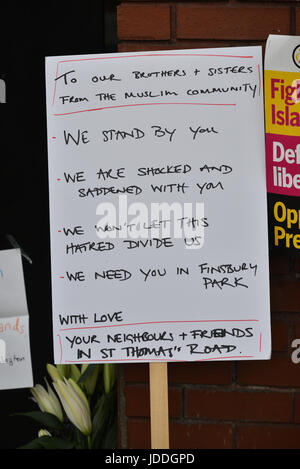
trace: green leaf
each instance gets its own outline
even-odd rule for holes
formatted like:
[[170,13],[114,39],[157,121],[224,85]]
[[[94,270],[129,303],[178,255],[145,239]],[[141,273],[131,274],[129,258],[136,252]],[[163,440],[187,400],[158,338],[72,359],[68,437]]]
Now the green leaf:
[[15,415],[29,417],[43,425],[52,429],[61,430],[63,427],[63,425],[57,417],[51,413],[38,411],[31,411],[33,412],[21,413],[16,413],[12,415]]
[[[113,440],[113,434],[115,430],[115,422],[117,421],[116,392],[113,392],[109,394],[103,394],[100,398],[97,404],[94,415],[93,420],[92,445],[93,449],[100,449],[104,448],[107,443],[107,439]],[[109,432],[113,427],[112,433]]]
[[77,382],[77,384],[83,383],[87,378],[89,376],[90,376],[98,365],[99,364],[90,364],[86,369],[83,374],[82,374]]
[[105,432],[107,424],[108,417],[109,411],[109,404],[107,395],[103,394],[97,404],[95,415],[94,414],[92,429],[93,427],[92,436],[92,445],[94,449],[101,447],[102,442]]
[[113,422],[109,425],[103,439],[101,443],[101,449],[117,449],[118,447],[118,425],[117,418],[115,418]]
[[46,436],[42,436],[44,437],[37,438],[33,440],[27,444],[20,447],[17,449],[70,449],[74,448],[74,446],[72,442],[55,437]]
[[40,441],[39,442],[40,438],[37,438],[22,446],[17,448],[18,449],[43,449],[41,442]]

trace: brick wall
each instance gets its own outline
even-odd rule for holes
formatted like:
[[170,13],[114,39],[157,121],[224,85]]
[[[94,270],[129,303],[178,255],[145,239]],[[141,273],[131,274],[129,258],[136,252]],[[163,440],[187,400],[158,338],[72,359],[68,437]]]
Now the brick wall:
[[128,0],[122,1],[118,7],[118,29],[119,51],[133,51],[167,49],[178,49],[204,47],[218,47],[245,44],[263,44],[269,34],[300,34],[300,1],[249,1],[239,0],[217,1],[184,1],[178,2],[158,1],[154,2],[150,0],[138,1]]
[[[268,361],[191,363],[169,363],[170,447],[175,449],[210,448],[300,448],[300,366],[291,362],[291,344],[294,338],[300,338],[300,260],[287,255],[283,257],[277,253],[270,253],[272,329],[272,359]],[[215,47],[242,45],[264,45],[269,33],[300,35],[300,1],[245,1],[241,0],[215,1],[128,1],[120,1],[118,8],[118,35],[120,52],[134,51]],[[149,396],[148,365],[144,364],[119,365],[120,448],[150,448]]]

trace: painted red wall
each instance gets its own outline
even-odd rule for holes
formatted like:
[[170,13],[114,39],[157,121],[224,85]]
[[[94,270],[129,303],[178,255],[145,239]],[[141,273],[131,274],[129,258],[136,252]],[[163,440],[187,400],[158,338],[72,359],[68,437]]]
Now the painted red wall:
[[[214,448],[300,448],[300,364],[294,364],[291,359],[292,341],[300,336],[300,260],[286,254],[270,253],[272,331],[272,358],[268,361],[189,363],[169,363],[170,445],[171,449]],[[119,52],[214,47],[242,45],[264,45],[269,34],[283,34],[300,35],[300,1],[245,1],[241,0],[215,1],[126,1],[121,1],[118,7],[118,48]],[[148,364],[127,364],[119,366],[120,448],[150,448],[149,393]]]

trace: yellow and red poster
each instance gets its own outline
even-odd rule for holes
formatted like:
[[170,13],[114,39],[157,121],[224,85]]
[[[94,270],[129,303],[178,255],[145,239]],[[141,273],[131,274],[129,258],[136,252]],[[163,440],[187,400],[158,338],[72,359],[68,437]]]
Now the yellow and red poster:
[[266,45],[264,78],[265,82],[265,116],[266,138],[266,167],[270,230],[270,247],[285,249],[300,253],[300,37],[292,36],[270,35]]

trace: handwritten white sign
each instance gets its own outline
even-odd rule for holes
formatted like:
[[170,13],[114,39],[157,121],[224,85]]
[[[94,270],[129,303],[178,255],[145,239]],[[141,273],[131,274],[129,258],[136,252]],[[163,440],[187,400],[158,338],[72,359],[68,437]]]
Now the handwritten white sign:
[[262,70],[260,46],[239,48],[129,53],[46,58],[47,111],[54,341],[55,363],[267,359],[271,356],[269,296]]
[[29,337],[29,320],[22,264],[20,249],[9,249],[0,251],[0,389],[11,389],[29,387],[33,386],[31,360]]

